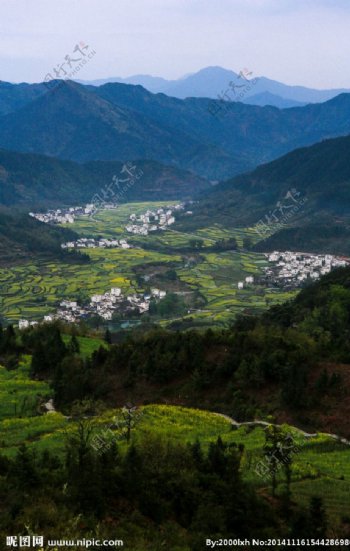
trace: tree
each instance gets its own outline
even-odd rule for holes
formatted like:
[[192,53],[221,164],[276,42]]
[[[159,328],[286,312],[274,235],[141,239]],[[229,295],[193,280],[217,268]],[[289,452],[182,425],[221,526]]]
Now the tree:
[[75,430],[71,431],[66,434],[68,446],[73,446],[78,453],[79,462],[79,466],[83,465],[84,457],[88,452],[90,448],[90,443],[93,432],[96,425],[96,421],[93,415],[95,411],[94,404],[91,400],[84,400],[80,402],[76,402],[71,409],[71,417],[75,422]]
[[66,433],[66,464],[68,484],[68,494],[78,509],[84,512],[93,512],[99,516],[103,509],[103,488],[101,482],[101,473],[99,467],[99,463],[92,440],[94,432],[97,428],[96,420],[94,416],[96,412],[96,408],[94,402],[87,400],[86,401],[78,402],[72,407],[71,416],[75,423],[74,429]]
[[9,325],[6,329],[4,335],[2,344],[2,348],[5,352],[9,352],[17,350],[16,349],[16,334],[12,325]]
[[55,403],[59,406],[69,405],[78,400],[84,400],[86,397],[95,395],[94,394],[91,378],[91,372],[89,368],[89,362],[84,360],[78,355],[71,356],[67,355],[58,365],[54,372],[54,376],[52,380],[52,385],[55,392]]
[[33,348],[33,353],[31,367],[32,375],[35,375],[44,373],[53,376],[58,366],[66,354],[67,353],[67,349],[62,339],[59,328],[55,325],[45,325],[34,331],[31,337],[31,341]]
[[31,366],[31,376],[35,376],[45,371],[46,367],[46,354],[44,345],[40,339],[36,344],[32,355]]
[[272,494],[274,497],[277,485],[277,472],[279,465],[279,445],[281,437],[280,429],[275,425],[269,425],[265,430],[265,441],[264,448],[265,456],[268,462],[268,467],[269,473],[271,477],[271,484]]
[[269,425],[265,430],[265,442],[264,447],[265,457],[267,461],[268,469],[271,478],[272,494],[274,497],[277,486],[277,472],[282,466],[285,475],[286,487],[286,491],[285,495],[287,508],[289,508],[291,475],[291,470],[293,454],[295,451],[294,441],[290,433],[286,433],[284,429],[275,425]]
[[282,389],[282,398],[284,402],[292,407],[305,406],[307,402],[306,390],[307,386],[307,374],[305,365],[293,365],[295,364],[286,366],[285,380]]
[[73,334],[69,345],[69,351],[73,354],[79,354],[80,350],[80,345],[78,340],[75,334]]
[[115,417],[113,426],[111,427],[115,430],[119,430],[119,434],[126,439],[126,440],[129,445],[131,437],[132,429],[136,427],[142,416],[142,412],[137,407],[130,403],[127,403],[122,409],[119,417]]
[[316,538],[322,538],[326,536],[327,530],[327,520],[322,498],[320,497],[313,496],[310,501],[309,510],[309,515],[310,533],[314,534]]
[[293,437],[289,434],[284,436],[284,440],[282,443],[282,454],[283,468],[285,476],[286,490],[284,495],[285,503],[285,511],[288,517],[290,513],[291,495],[290,486],[291,482],[292,470],[292,464],[294,449],[295,451]]
[[21,444],[18,450],[12,469],[12,474],[19,488],[33,488],[37,485],[39,481],[39,477],[36,466],[35,462],[35,458],[33,452],[27,448],[25,444]]

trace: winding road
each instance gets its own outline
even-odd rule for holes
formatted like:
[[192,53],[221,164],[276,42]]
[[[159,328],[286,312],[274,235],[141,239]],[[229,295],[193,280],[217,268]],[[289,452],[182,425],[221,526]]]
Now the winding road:
[[[272,424],[268,422],[260,420],[257,420],[245,422],[239,422],[227,415],[216,412],[215,411],[215,415],[222,417],[228,421],[233,425],[238,428],[242,426],[261,426],[266,427]],[[350,440],[347,439],[336,434],[328,433],[322,433],[323,435],[334,439],[343,444],[350,446]],[[319,433],[309,433],[293,425],[290,426],[305,437],[310,438],[317,437]],[[278,424],[275,426],[283,426]]]

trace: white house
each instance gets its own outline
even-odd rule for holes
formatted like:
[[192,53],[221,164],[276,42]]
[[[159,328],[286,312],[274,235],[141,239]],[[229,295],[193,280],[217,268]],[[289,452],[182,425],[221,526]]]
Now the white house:
[[111,288],[111,295],[118,297],[121,296],[121,289],[119,288]]
[[51,315],[45,315],[44,317],[44,321],[47,322],[52,322],[53,320],[53,316]]
[[162,291],[158,290],[160,289],[155,288],[151,289],[151,295],[156,298],[159,298],[160,296],[160,292]]

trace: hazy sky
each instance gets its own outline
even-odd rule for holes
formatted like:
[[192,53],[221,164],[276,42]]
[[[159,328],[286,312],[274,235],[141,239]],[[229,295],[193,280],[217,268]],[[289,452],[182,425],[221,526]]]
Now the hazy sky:
[[217,65],[237,71],[246,67],[258,75],[262,75],[291,84],[300,84],[316,87],[350,87],[350,0],[0,0],[0,28],[1,36],[0,63],[0,79],[14,82],[25,81],[29,82],[40,81],[58,65],[62,64],[66,55],[71,55],[76,44],[82,41],[96,51],[95,56],[81,70],[77,78],[88,79],[145,73],[168,78],[176,78],[210,65]]

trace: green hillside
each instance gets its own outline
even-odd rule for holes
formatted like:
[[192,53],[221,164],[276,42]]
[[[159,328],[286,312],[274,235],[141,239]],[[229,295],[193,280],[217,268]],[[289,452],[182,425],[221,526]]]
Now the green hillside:
[[73,231],[65,228],[50,226],[37,221],[28,215],[7,209],[0,208],[0,265],[5,266],[26,262],[30,259],[54,259],[66,262],[88,262],[89,258],[85,255],[75,252],[64,251],[61,247],[61,243],[67,240],[77,238],[77,234]]
[[[131,175],[123,172],[123,163],[118,161],[97,161],[84,164],[61,160],[41,155],[19,153],[0,149],[0,204],[9,205],[19,205],[27,208],[37,206],[42,208],[56,206],[75,205],[92,201],[94,196],[99,195],[102,200],[123,202],[137,200],[158,200],[160,195],[164,200],[185,199],[211,186],[206,180],[183,170],[162,165],[154,161],[148,161],[142,160],[131,163],[132,168]],[[132,174],[136,174],[138,178],[132,178]],[[114,183],[118,180],[119,187]]]
[[255,248],[259,251],[266,251],[274,249],[284,250],[288,249],[350,254],[350,228],[349,224],[350,206],[350,166],[348,161],[350,152],[350,136],[322,142],[307,148],[298,149],[270,163],[262,165],[252,172],[237,177],[222,183],[209,190],[205,197],[201,198],[191,219],[183,223],[182,228],[190,230],[194,227],[204,225],[213,220],[225,227],[246,226],[255,227],[257,236],[261,242]]

